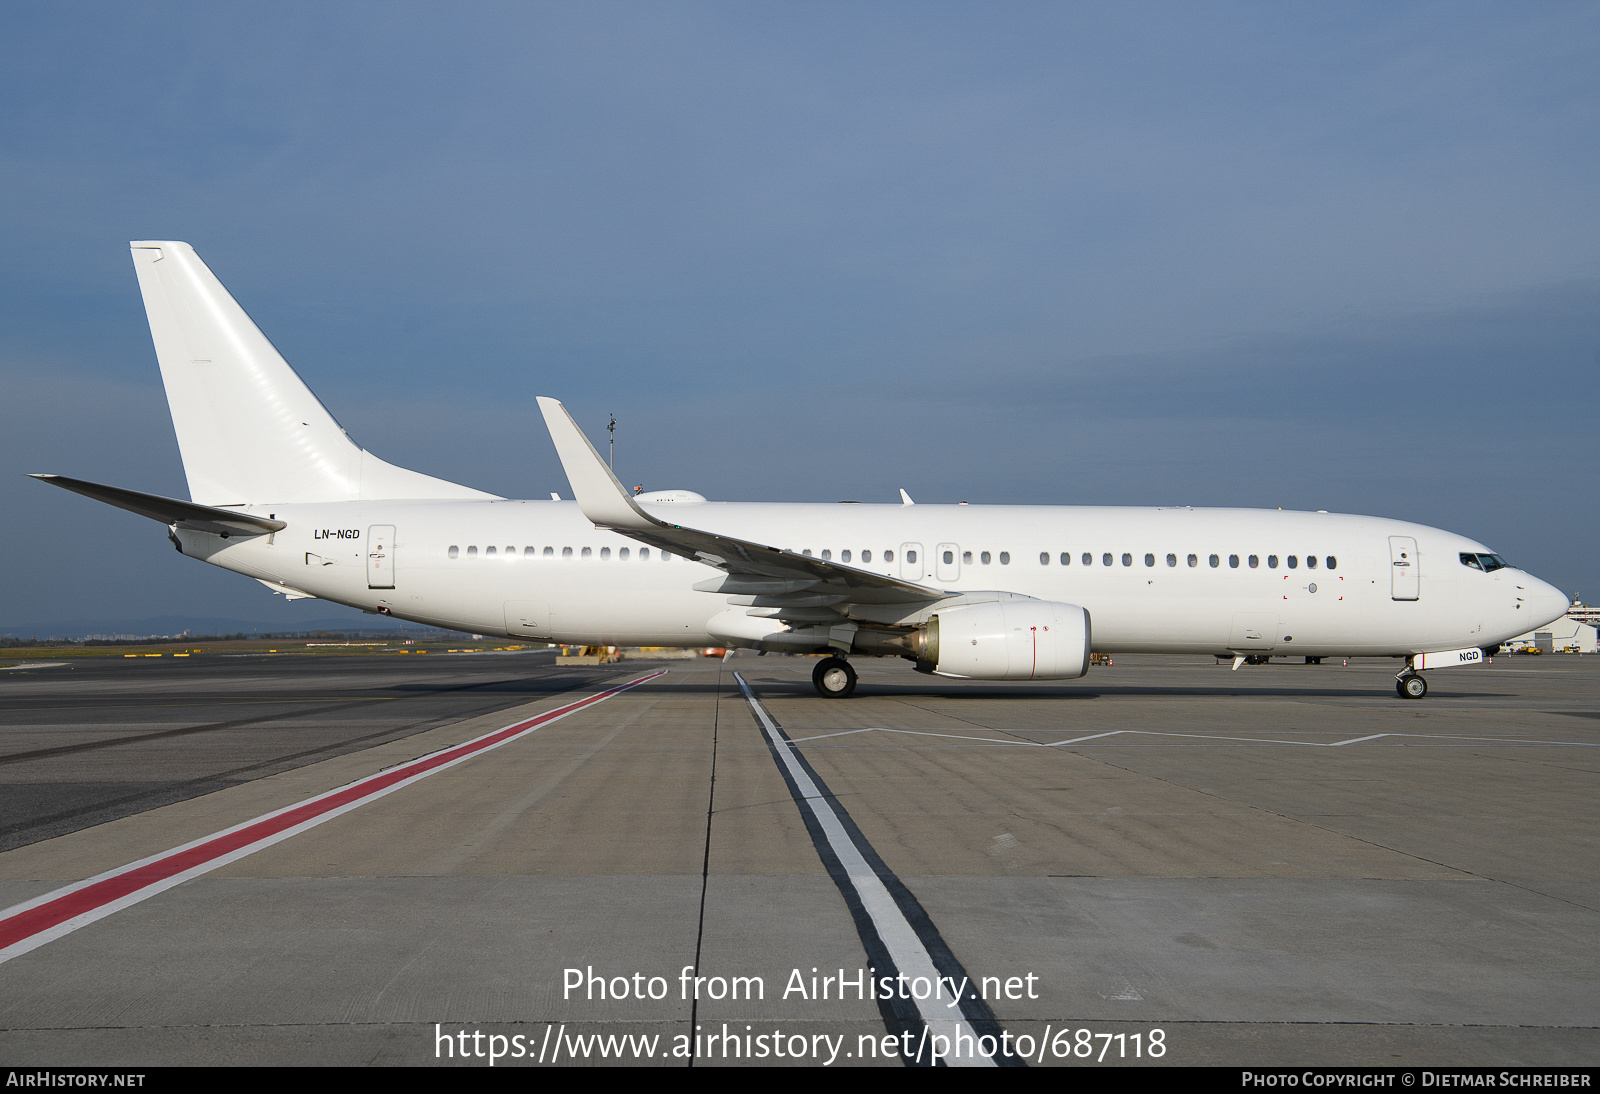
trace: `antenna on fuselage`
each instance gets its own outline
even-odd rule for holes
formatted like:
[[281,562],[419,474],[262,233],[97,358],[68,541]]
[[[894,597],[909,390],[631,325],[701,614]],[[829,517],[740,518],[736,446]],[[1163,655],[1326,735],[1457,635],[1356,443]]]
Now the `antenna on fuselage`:
[[611,414],[609,423],[607,428],[610,435],[609,442],[609,455],[608,464],[614,471],[614,458],[615,436],[616,420],[614,414]]

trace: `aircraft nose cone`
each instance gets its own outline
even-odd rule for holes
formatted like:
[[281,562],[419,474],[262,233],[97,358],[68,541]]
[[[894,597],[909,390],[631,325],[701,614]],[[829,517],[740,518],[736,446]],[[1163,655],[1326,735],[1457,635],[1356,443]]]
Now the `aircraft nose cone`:
[[1565,615],[1569,607],[1569,599],[1563,591],[1547,583],[1537,579],[1531,579],[1524,595],[1532,618],[1539,621],[1532,626],[1542,626]]

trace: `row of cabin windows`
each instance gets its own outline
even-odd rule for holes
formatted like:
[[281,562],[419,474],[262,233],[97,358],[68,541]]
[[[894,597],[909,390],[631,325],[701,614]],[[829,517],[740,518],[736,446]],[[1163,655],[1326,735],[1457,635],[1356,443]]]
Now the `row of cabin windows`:
[[[523,547],[521,557],[556,557],[556,547]],[[1109,551],[1101,554],[1101,564],[1108,567],[1116,564],[1117,556]],[[1297,555],[1288,555],[1283,561],[1289,570],[1298,568],[1301,560]],[[995,560],[990,551],[980,551],[977,558],[981,565],[989,565]],[[1213,553],[1206,556],[1209,568],[1221,568],[1221,555]],[[647,561],[651,558],[651,548],[641,546],[636,552],[638,560]],[[1178,567],[1180,557],[1175,553],[1166,553],[1165,560],[1167,567]],[[1241,555],[1229,554],[1226,562],[1231,569],[1241,567]],[[1266,558],[1267,569],[1277,569],[1280,563],[1279,555],[1269,554]],[[1147,552],[1142,556],[1145,567],[1156,567],[1156,553]],[[1308,554],[1304,559],[1307,569],[1317,569],[1319,564],[1318,556]],[[1125,552],[1120,555],[1121,566],[1134,566],[1134,553]],[[1187,566],[1193,568],[1200,566],[1200,556],[1190,552],[1185,559]],[[940,557],[943,565],[953,565],[954,550],[945,550]],[[1337,568],[1336,556],[1324,556],[1322,563],[1329,571]],[[1251,569],[1260,567],[1260,555],[1250,554],[1245,564]],[[503,549],[489,545],[483,552],[485,558],[501,555]],[[1081,565],[1094,566],[1095,555],[1085,551],[1081,556]],[[594,550],[588,546],[577,549],[579,558],[594,558]],[[1068,552],[1060,552],[1059,565],[1071,565],[1074,557]],[[625,561],[630,559],[630,547],[617,549],[617,559]],[[974,551],[962,551],[962,564],[971,565],[974,559]],[[560,558],[574,558],[574,547],[560,547]],[[600,560],[611,560],[612,548],[603,546],[599,551]],[[999,565],[1010,565],[1010,552],[998,552]],[[918,560],[917,550],[907,550],[905,562],[915,564]],[[862,550],[859,557],[863,564],[872,562],[872,550]],[[448,548],[448,558],[460,558],[461,547],[453,545]],[[475,545],[466,547],[466,558],[478,557],[480,549]],[[514,546],[505,546],[503,557],[517,557],[518,549]],[[1039,565],[1051,565],[1050,552],[1040,552]],[[894,550],[881,551],[884,563],[894,562]],[[852,550],[840,551],[840,562],[852,562]],[[832,559],[832,550],[823,549],[819,557],[827,562]],[[668,561],[672,556],[668,551],[658,551],[660,561]],[[801,554],[808,557],[812,556],[812,549],[804,549]],[[1486,557],[1500,561],[1494,556],[1477,556],[1473,561]],[[1473,556],[1463,555],[1463,563],[1470,565],[1466,560]],[[1499,566],[1485,565],[1481,568],[1493,569]]]
[[[530,547],[521,549],[521,557],[532,558],[536,557],[551,558],[557,557],[557,548],[552,546]],[[519,552],[515,546],[507,546],[502,549],[495,546],[488,546],[483,549],[483,557],[517,557]],[[596,556],[593,548],[585,546],[577,550],[577,557],[588,559]],[[651,557],[651,548],[641,547],[636,550],[637,560],[648,561]],[[601,547],[598,553],[600,560],[610,560],[613,554],[612,547]],[[559,548],[559,556],[563,558],[575,557],[575,549],[568,546]],[[461,557],[461,547],[452,544],[447,553],[450,559]],[[616,557],[625,561],[630,559],[630,548],[624,547],[617,550]],[[475,558],[479,556],[479,546],[467,546],[466,557]],[[668,551],[659,551],[657,556],[663,562],[668,561],[673,557]]]
[[[873,559],[873,551],[869,549],[859,551],[859,561],[863,564],[870,564]],[[853,552],[849,548],[839,551],[839,561],[850,564],[853,560]],[[883,563],[892,563],[895,559],[895,553],[892,549],[880,551]],[[814,557],[819,557],[825,561],[831,561],[833,557],[832,549],[823,549]],[[916,563],[918,556],[918,552],[910,549],[906,554],[905,562]],[[813,549],[807,548],[799,552],[804,556],[813,558]]]
[[[1301,566],[1301,556],[1289,555],[1281,561],[1291,570]],[[990,551],[977,552],[978,563],[990,565],[996,558]],[[1101,555],[1101,565],[1116,566],[1117,556],[1107,551]],[[942,550],[940,561],[946,566],[954,564],[954,550]],[[1250,568],[1259,568],[1262,557],[1251,553],[1243,563]],[[1221,568],[1222,555],[1209,554],[1206,561],[1211,568]],[[1337,568],[1336,556],[1323,556],[1321,563],[1329,571]],[[1240,554],[1229,554],[1226,563],[1231,568],[1239,568],[1242,564]],[[1268,569],[1277,569],[1281,558],[1274,553],[1265,557]],[[1134,553],[1125,552],[1120,555],[1121,564],[1126,567],[1134,566]],[[1145,567],[1156,567],[1156,553],[1144,553],[1143,560]],[[1319,566],[1318,556],[1307,555],[1304,559],[1306,568],[1315,569]],[[1190,553],[1186,555],[1187,567],[1200,566],[1200,555]],[[1175,567],[1179,566],[1179,554],[1166,553],[1166,566]],[[1083,552],[1080,563],[1085,566],[1095,565],[1094,553]],[[974,551],[966,550],[961,553],[963,565],[971,565],[974,561]],[[1059,565],[1072,565],[1073,555],[1068,552],[1060,552]],[[999,565],[1011,564],[1011,553],[1003,551],[998,553]],[[1040,552],[1039,565],[1051,565],[1051,552]],[[907,550],[906,563],[917,563],[917,551]],[[840,561],[851,562],[851,551],[845,550],[840,552]],[[819,553],[822,560],[832,560],[832,551],[824,550]],[[871,551],[861,551],[862,562],[871,562]],[[884,562],[893,562],[893,551],[883,551]],[[801,554],[811,556],[813,551],[806,549]]]
[[[1206,556],[1209,568],[1221,568],[1223,556],[1213,553]],[[1282,561],[1290,569],[1296,569],[1302,564],[1298,555],[1289,555]],[[1101,554],[1101,565],[1114,566],[1118,557],[1110,552]],[[1277,554],[1268,554],[1265,562],[1269,569],[1277,569],[1281,561]],[[1143,564],[1147,567],[1155,567],[1158,563],[1156,553],[1144,553]],[[1324,555],[1322,563],[1327,570],[1337,569],[1337,557]],[[1230,553],[1227,557],[1228,568],[1241,567],[1241,555]],[[1134,554],[1125,552],[1120,555],[1121,566],[1128,567],[1134,566]],[[1185,559],[1187,566],[1192,568],[1200,566],[1200,556],[1190,552]],[[1258,568],[1261,563],[1260,555],[1250,554],[1244,563],[1250,568]],[[1307,555],[1303,560],[1307,568],[1316,569],[1320,564],[1316,555]],[[1179,554],[1166,553],[1165,562],[1168,567],[1178,567]],[[1094,553],[1084,552],[1081,556],[1081,565],[1092,566],[1095,560]],[[1059,554],[1059,564],[1064,566],[1072,564],[1073,556],[1068,551]],[[1050,552],[1040,552],[1039,559],[1040,565],[1048,565],[1052,562]]]

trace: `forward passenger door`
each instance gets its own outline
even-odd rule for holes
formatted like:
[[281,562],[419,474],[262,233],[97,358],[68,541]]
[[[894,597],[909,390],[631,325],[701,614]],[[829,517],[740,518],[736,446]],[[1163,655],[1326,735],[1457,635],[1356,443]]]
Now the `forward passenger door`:
[[1391,555],[1392,599],[1398,601],[1414,601],[1420,598],[1420,576],[1416,540],[1411,537],[1390,536],[1389,540]]

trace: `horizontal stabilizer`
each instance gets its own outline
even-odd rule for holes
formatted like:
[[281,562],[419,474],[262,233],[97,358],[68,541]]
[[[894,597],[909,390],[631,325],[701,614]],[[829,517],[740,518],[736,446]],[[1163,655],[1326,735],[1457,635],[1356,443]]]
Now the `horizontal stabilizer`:
[[49,474],[36,474],[29,476],[162,523],[223,536],[253,536],[271,533],[286,528],[286,522],[145,493]]

